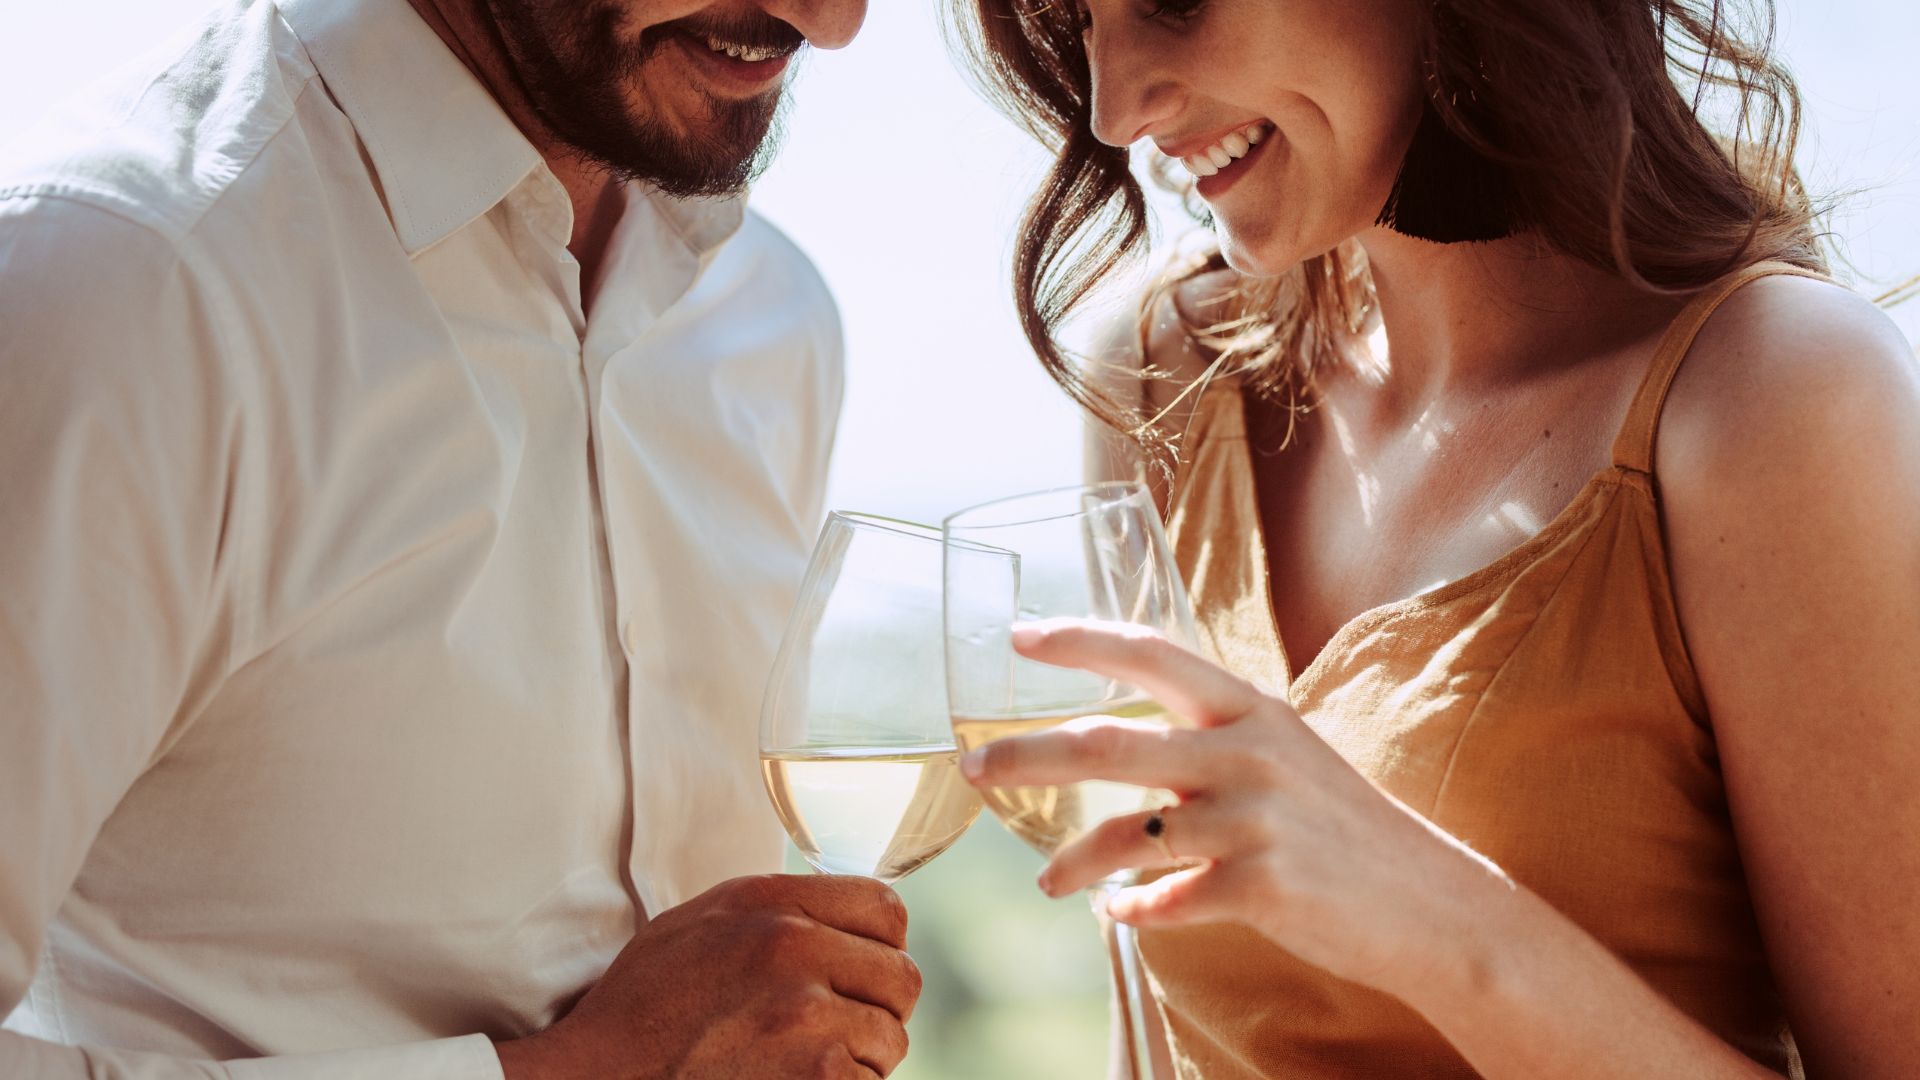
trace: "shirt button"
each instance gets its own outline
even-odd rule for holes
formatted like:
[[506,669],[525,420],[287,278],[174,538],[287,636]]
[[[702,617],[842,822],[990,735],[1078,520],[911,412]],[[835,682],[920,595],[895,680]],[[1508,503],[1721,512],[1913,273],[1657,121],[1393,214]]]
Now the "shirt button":
[[622,640],[625,652],[629,658],[635,657],[640,650],[640,639],[637,624],[630,620],[625,623],[622,633]]

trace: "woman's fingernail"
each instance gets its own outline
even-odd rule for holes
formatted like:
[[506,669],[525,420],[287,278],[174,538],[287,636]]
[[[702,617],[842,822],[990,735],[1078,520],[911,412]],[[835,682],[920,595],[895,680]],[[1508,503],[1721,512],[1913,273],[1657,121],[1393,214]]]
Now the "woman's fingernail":
[[1054,896],[1054,892],[1052,887],[1050,874],[1047,869],[1043,869],[1038,875],[1036,879],[1036,884],[1043,893],[1050,897]]
[[978,779],[985,772],[985,754],[983,750],[976,750],[964,754],[960,761],[960,767],[964,776],[970,780]]
[[1020,624],[1013,627],[1011,631],[1011,643],[1016,650],[1026,650],[1039,642],[1043,636],[1044,631],[1033,624]]

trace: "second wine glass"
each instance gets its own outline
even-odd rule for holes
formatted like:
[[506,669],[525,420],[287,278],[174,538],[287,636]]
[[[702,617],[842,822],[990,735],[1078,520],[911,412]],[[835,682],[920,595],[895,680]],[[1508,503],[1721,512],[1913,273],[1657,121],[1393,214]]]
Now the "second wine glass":
[[[1192,612],[1151,495],[1138,483],[1113,483],[1044,492],[988,503],[953,515],[944,521],[947,684],[958,746],[965,752],[1010,737],[1071,725],[1118,721],[1169,726],[1178,719],[1138,688],[1090,673],[1033,662],[1015,653],[1011,634],[1020,624],[1057,618],[1144,627],[1190,650],[1196,644]],[[1066,785],[996,788],[985,792],[986,803],[1013,833],[1046,856],[1110,818],[1176,802],[1173,793],[1096,780]],[[1116,923],[1108,927],[1118,993],[1125,1007],[1123,1040],[1136,1078],[1150,1073],[1139,959],[1131,928]],[[1117,875],[1096,889],[1096,901],[1133,882],[1133,875]],[[1012,553],[1013,559],[986,558],[988,551]]]
[[805,860],[820,872],[867,876],[891,884],[940,854],[963,834],[982,808],[979,796],[961,775],[948,717],[942,642],[942,542],[938,529],[873,516],[835,512],[830,517],[818,541],[772,672],[762,712],[761,753],[763,776],[777,814]]

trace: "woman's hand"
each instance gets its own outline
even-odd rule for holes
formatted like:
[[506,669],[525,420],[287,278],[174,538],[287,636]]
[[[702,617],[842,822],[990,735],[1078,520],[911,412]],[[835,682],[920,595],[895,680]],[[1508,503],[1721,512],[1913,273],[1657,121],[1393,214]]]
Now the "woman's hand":
[[1185,866],[1149,884],[1122,890],[1106,907],[1112,917],[1143,928],[1228,921],[1247,923],[1296,955],[1341,977],[1402,995],[1457,958],[1459,944],[1476,939],[1515,887],[1497,868],[1370,783],[1307,727],[1289,704],[1140,627],[1069,620],[1025,624],[1013,633],[1016,651],[1035,661],[1083,669],[1137,686],[1194,726],[1165,730],[1106,723],[1000,740],[969,754],[963,765],[974,784],[985,787],[1037,786],[1100,779],[1174,790],[1180,805],[1158,812],[1165,826],[1158,840],[1147,833],[1148,812],[1112,819],[1059,850],[1040,876],[1041,888],[1055,897],[1089,886],[1120,870]]

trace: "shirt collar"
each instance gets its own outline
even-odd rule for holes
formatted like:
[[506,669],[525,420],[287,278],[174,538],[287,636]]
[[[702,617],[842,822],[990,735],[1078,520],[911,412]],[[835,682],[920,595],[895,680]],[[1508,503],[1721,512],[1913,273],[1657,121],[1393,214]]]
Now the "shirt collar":
[[[367,149],[384,190],[389,216],[406,252],[417,254],[488,211],[544,162],[539,154],[484,86],[405,0],[274,0]],[[742,224],[747,198],[674,199],[638,184],[628,202],[648,201],[702,266]]]
[[329,91],[353,124],[377,172],[394,229],[409,255],[422,251],[489,210],[541,163],[541,156],[485,88],[405,0],[276,0],[277,6],[306,49]]

